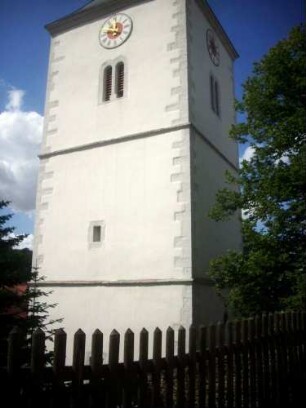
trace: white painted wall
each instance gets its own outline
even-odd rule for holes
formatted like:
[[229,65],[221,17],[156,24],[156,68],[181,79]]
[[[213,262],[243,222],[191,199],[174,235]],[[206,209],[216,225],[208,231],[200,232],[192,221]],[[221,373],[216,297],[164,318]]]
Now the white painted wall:
[[[50,109],[47,113],[47,129],[45,135],[46,151],[53,151],[76,146],[171,126],[174,121],[185,121],[180,116],[182,112],[187,116],[187,97],[182,94],[187,85],[187,71],[182,79],[179,68],[180,61],[186,60],[186,49],[183,0],[177,2],[161,0],[156,0],[123,10],[133,19],[133,31],[128,41],[118,48],[107,50],[100,46],[98,38],[100,28],[108,16],[58,35],[52,39],[52,54],[49,78],[50,93],[48,103]],[[106,62],[123,59],[126,66],[126,95],[121,99],[104,103],[99,103],[101,88],[99,82],[102,77],[101,68]],[[180,16],[174,16],[178,11]]]
[[[208,217],[208,213],[214,204],[216,193],[225,186],[225,173],[228,169],[235,174],[235,166],[238,166],[238,145],[228,137],[230,128],[235,121],[234,102],[233,62],[221,39],[217,39],[220,52],[220,66],[215,66],[211,60],[206,45],[206,33],[208,28],[213,29],[217,37],[217,31],[211,26],[202,10],[194,0],[189,0],[188,5],[188,41],[189,95],[190,119],[202,135],[193,130],[192,134],[191,152],[192,196],[192,231],[193,277],[206,277],[210,260],[225,253],[229,249],[239,249],[241,245],[240,223],[238,216],[228,222],[215,222]],[[219,84],[220,106],[220,117],[211,109],[210,88],[210,73],[216,78]],[[218,310],[218,301],[210,303]],[[210,298],[203,294],[203,298]]]
[[223,302],[220,298],[216,291],[215,287],[211,285],[199,284],[195,284],[192,290],[193,316],[193,324],[198,325],[207,325],[214,324],[219,321],[223,321],[225,311]]
[[209,263],[211,259],[226,253],[227,250],[241,249],[241,241],[240,222],[238,216],[226,221],[216,222],[209,217],[208,213],[215,203],[216,193],[225,186],[225,172],[232,169],[224,159],[219,154],[209,147],[205,141],[195,132],[193,132],[193,191],[193,227],[192,240],[194,266],[192,275],[201,277],[206,275]]
[[[218,42],[220,53],[220,66],[215,66],[211,60],[206,45],[206,33],[208,28],[213,29],[205,17],[202,11],[194,0],[188,0],[188,28],[189,72],[190,112],[190,119],[212,144],[231,161],[234,165],[238,165],[238,145],[228,138],[231,125],[235,122],[234,99],[234,94],[233,61],[220,40]],[[219,118],[211,109],[210,94],[210,73],[212,73],[218,81],[220,92],[220,103],[221,113]]]
[[[80,328],[86,333],[86,361],[89,361],[92,334],[97,328],[104,333],[104,356],[107,362],[108,354],[108,336],[115,327],[122,337],[120,347],[122,356],[124,332],[131,327],[135,335],[135,355],[138,359],[139,333],[144,326],[149,332],[149,348],[152,353],[153,331],[158,326],[164,333],[169,325],[176,330],[182,323],[187,329],[192,322],[191,291],[191,286],[176,285],[166,286],[110,287],[68,287],[55,287],[52,294],[48,298],[48,302],[60,304],[53,311],[53,318],[65,318],[62,324],[68,334],[67,351],[66,356],[68,364],[72,360],[73,338],[74,333]],[[163,354],[165,354],[165,336],[163,336]]]
[[[182,149],[173,148],[174,143],[184,140],[185,130],[170,133],[53,157],[42,161],[41,202],[37,230],[35,254],[44,273],[48,280],[78,281],[83,280],[108,280],[185,279],[191,276],[190,188],[186,185],[172,177],[177,174],[189,181],[189,156],[182,157]],[[92,245],[89,236],[90,224],[95,221],[103,221],[105,226],[105,238],[101,245]],[[176,243],[175,238],[181,238],[184,242]],[[52,172],[52,178],[47,177]]]
[[[64,326],[70,337],[80,326],[90,336],[97,327],[107,333],[114,328],[124,331],[129,326],[134,330],[181,324],[188,326],[196,315],[195,307],[204,319],[213,310],[219,316],[220,306],[208,288],[193,295],[189,284],[156,286],[76,286],[58,287],[61,282],[97,281],[107,283],[121,281],[188,281],[194,276],[203,276],[209,258],[236,243],[237,224],[219,228],[206,219],[206,211],[213,200],[213,195],[221,184],[226,164],[201,140],[194,136],[190,146],[190,129],[182,128],[92,148],[43,158],[41,162],[38,191],[34,259],[47,281],[58,281],[49,300],[59,305],[52,313],[52,318],[64,317]],[[210,67],[203,34],[207,25],[203,16],[190,0],[194,34],[189,39],[189,66],[187,60],[185,0],[156,0],[123,10],[133,18],[134,26],[132,35],[125,44],[114,50],[105,50],[99,45],[98,34],[104,19],[81,26],[52,38],[46,105],[44,140],[41,150],[44,154],[137,134],[187,124],[190,119],[220,151],[231,160],[236,161],[235,145],[225,139],[229,125],[233,118],[232,108],[222,108],[221,119],[218,123],[210,110],[209,94],[205,84],[206,79],[208,84]],[[100,104],[99,89],[100,69],[104,63],[122,58],[126,65],[127,94],[120,100]],[[222,106],[232,102],[228,55],[222,50],[225,67],[220,67],[220,86],[222,94]],[[100,246],[89,242],[90,228],[95,221],[105,227],[105,237]],[[191,236],[192,222],[198,225]],[[223,235],[234,227],[230,235]],[[191,184],[191,173],[196,175]]]

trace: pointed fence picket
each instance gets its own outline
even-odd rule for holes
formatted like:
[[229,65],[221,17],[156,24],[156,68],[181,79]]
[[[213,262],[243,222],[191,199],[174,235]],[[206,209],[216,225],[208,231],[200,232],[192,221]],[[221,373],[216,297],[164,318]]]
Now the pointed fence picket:
[[207,407],[206,402],[207,392],[206,388],[207,380],[207,358],[208,354],[207,347],[207,328],[201,325],[200,329],[200,333],[199,356],[199,406],[202,407]]
[[[129,328],[123,336],[123,362],[119,360],[121,335],[114,329],[109,338],[109,362],[103,361],[103,333],[98,329],[92,334],[90,364],[85,366],[86,334],[80,329],[74,334],[73,359],[71,367],[65,364],[67,336],[63,329],[55,330],[53,361],[47,364],[45,348],[45,333],[39,329],[33,333],[30,360],[28,366],[23,363],[25,338],[17,328],[13,330],[8,339],[7,366],[0,369],[3,401],[9,400],[11,406],[71,408],[163,408],[227,408],[296,407],[303,396],[306,377],[306,313],[284,313],[266,314],[239,321],[231,321],[198,328],[191,326],[188,332],[181,326],[176,333],[170,326],[166,331],[165,351],[162,350],[162,331],[157,327],[153,334],[153,358],[149,360],[149,333],[145,328],[140,332],[139,353],[135,359],[135,334]],[[175,342],[177,338],[177,354],[175,354]]]
[[197,358],[197,330],[195,326],[191,325],[189,331],[189,352],[187,357],[189,385],[188,394],[188,408],[194,408],[196,401],[196,391],[195,386],[196,382]]
[[139,407],[142,408],[149,406],[148,401],[148,358],[149,342],[148,344],[149,338],[149,334],[147,330],[143,328],[140,333],[139,354],[139,364],[138,368],[139,376],[138,382],[139,388]]
[[174,330],[170,327],[167,329],[166,336],[166,367],[167,365],[166,372],[166,385],[167,383],[166,392],[166,401],[167,407],[173,407],[173,395],[174,383],[173,379],[174,363],[174,348],[175,334]]
[[227,329],[228,337],[225,350],[226,352],[226,361],[227,363],[225,367],[226,369],[226,399],[228,408],[234,408],[234,350],[233,346],[234,342],[233,337],[234,333],[233,328],[233,322],[229,321],[226,328]]

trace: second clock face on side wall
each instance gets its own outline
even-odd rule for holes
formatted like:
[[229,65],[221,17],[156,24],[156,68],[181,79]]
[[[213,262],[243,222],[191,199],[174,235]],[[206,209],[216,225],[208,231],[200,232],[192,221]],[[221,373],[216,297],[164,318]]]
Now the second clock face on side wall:
[[214,64],[214,65],[218,66],[220,63],[220,52],[219,47],[215,33],[210,29],[208,29],[206,33],[206,38],[207,48],[211,59]]
[[131,34],[133,26],[132,19],[128,15],[121,13],[117,13],[119,14],[114,15],[106,20],[102,26],[99,35],[99,39],[101,46],[107,49],[115,48],[123,44],[128,39]]

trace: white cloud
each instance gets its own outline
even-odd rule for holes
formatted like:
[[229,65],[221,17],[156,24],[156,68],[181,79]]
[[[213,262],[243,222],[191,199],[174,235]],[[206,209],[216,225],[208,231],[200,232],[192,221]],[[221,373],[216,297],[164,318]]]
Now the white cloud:
[[249,210],[246,209],[242,209],[241,212],[241,218],[244,220],[249,218]]
[[[252,146],[248,146],[244,151],[242,155],[239,159],[239,162],[240,164],[245,160],[249,162],[255,153],[255,148]],[[244,220],[248,219],[250,215],[250,211],[247,209],[242,209],[241,212],[241,218]]]
[[239,160],[241,164],[243,162],[241,161],[247,160],[245,161],[250,161],[253,156],[255,152],[255,148],[252,146],[248,146],[245,150],[243,154],[240,158]]
[[[254,155],[256,151],[254,146],[248,146],[244,151],[242,155],[241,157],[240,155],[239,162],[241,165],[242,161],[246,160],[247,162],[251,160]],[[289,152],[284,152],[280,158],[275,160],[274,162],[276,166],[281,163],[286,164],[290,164],[290,157]]]
[[29,234],[17,247],[17,249],[22,249],[27,248],[32,250],[33,246],[33,241],[34,237],[33,234]]
[[21,108],[23,102],[23,98],[25,94],[26,93],[22,90],[13,89],[9,91],[8,92],[9,100],[5,108],[6,110],[11,111],[19,111]]
[[28,212],[34,210],[35,206],[35,201],[38,166],[38,154],[41,141],[43,125],[43,117],[36,112],[28,112],[22,110],[23,98],[25,94],[22,90],[13,89],[8,92],[8,101],[3,112],[0,115],[0,198],[11,201],[11,205],[15,210]]
[[275,165],[282,164],[288,164],[286,165],[290,164],[290,158],[288,153],[284,153],[280,158],[275,161]]
[[[31,250],[32,250],[33,246],[34,235],[32,234],[28,234],[27,237],[22,240],[19,244],[14,247],[16,249],[22,249],[27,248]],[[8,234],[7,238],[15,238],[21,235],[17,235],[15,232]],[[6,237],[3,238],[6,239]]]

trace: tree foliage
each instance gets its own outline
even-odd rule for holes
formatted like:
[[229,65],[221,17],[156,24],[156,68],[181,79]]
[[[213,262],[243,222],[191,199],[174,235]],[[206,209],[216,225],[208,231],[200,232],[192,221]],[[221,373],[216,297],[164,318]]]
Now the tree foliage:
[[224,256],[212,261],[210,273],[219,289],[229,288],[227,300],[229,307],[239,315],[247,315],[263,311],[296,310],[306,309],[306,111],[306,68],[305,25],[293,28],[288,37],[281,41],[264,56],[262,60],[254,65],[253,74],[246,80],[242,101],[237,103],[237,110],[245,114],[245,121],[233,126],[230,137],[241,143],[249,143],[253,153],[251,158],[242,162],[238,176],[227,174],[228,187],[218,192],[215,205],[211,212],[212,218],[219,221],[226,219],[242,208],[244,216],[242,222],[243,248],[241,253],[229,252]]
[[32,269],[31,264],[32,252],[28,249],[21,250],[16,248],[27,235],[18,235],[14,234],[15,227],[7,226],[7,222],[12,218],[12,213],[4,213],[9,203],[5,201],[0,201],[0,366],[6,363],[7,338],[11,330],[17,326],[24,334],[26,342],[24,357],[27,358],[27,345],[34,330],[40,328],[48,331],[48,327],[55,322],[48,319],[48,313],[49,309],[56,306],[43,301],[44,296],[50,294],[42,290],[38,284],[43,280],[36,268]]

